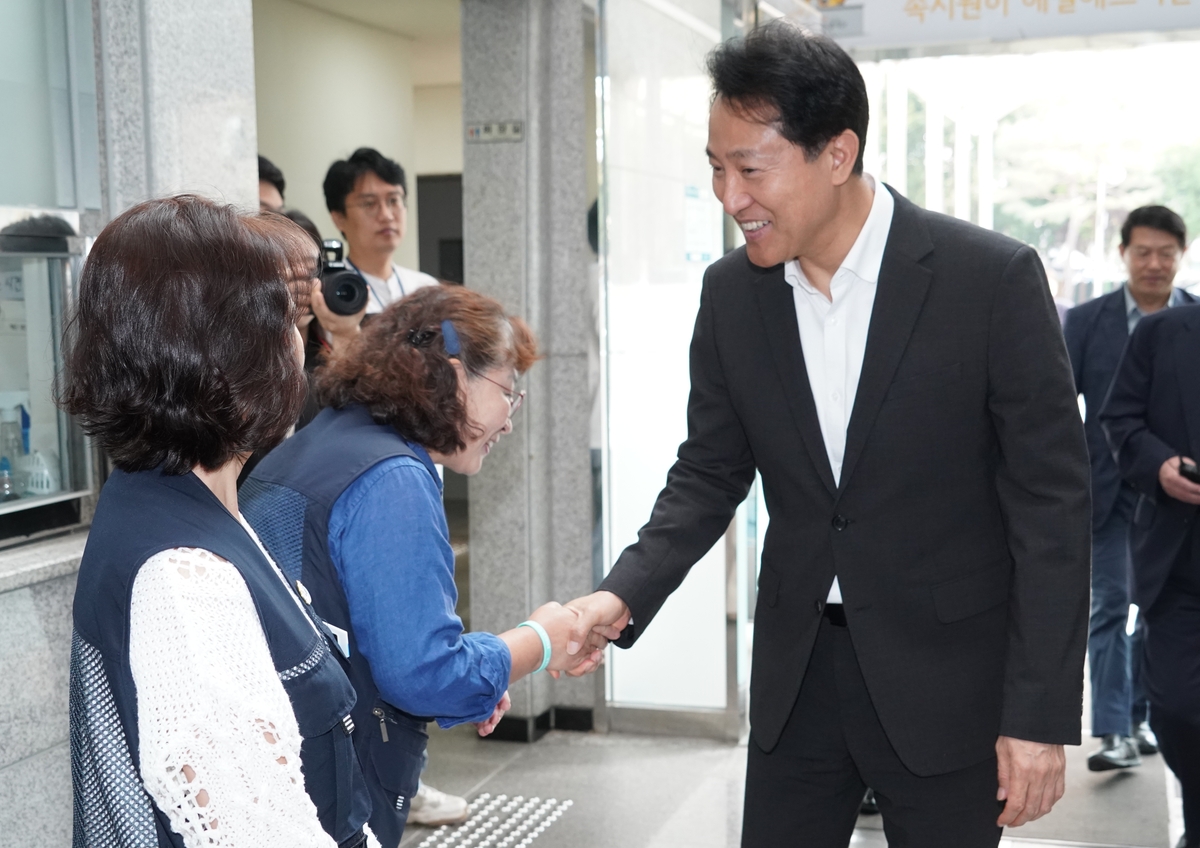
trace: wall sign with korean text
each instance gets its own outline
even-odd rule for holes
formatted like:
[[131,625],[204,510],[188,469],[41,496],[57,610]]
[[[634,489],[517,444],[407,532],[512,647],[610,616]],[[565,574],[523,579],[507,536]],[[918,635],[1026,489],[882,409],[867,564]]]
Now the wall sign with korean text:
[[466,143],[519,142],[523,140],[523,121],[517,120],[501,120],[466,124]]
[[986,40],[993,41],[1200,28],[1200,0],[841,0],[827,0],[819,5],[825,17],[825,31],[848,48],[904,47]]

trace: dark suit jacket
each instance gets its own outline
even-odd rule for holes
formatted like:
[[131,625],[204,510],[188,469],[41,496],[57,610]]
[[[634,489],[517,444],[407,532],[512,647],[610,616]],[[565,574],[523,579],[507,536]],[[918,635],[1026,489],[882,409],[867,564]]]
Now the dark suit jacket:
[[[1099,416],[1129,337],[1124,285],[1115,291],[1068,310],[1064,326],[1064,333],[1077,391],[1084,396],[1086,407],[1085,429],[1091,465],[1093,527],[1099,527],[1112,512],[1122,486],[1122,479],[1100,424]],[[1196,301],[1192,295],[1180,290],[1181,296],[1189,303]]]
[[832,578],[839,576],[849,628],[874,705],[895,749],[907,767],[922,775],[950,772],[992,757],[997,734],[1053,743],[1079,743],[1089,584],[1090,523],[1086,449],[1060,326],[1036,252],[1004,236],[921,210],[898,195],[872,314],[861,376],[849,426],[841,485],[835,487],[806,373],[791,288],[781,267],[757,268],[737,249],[706,272],[692,345],[688,433],[649,521],[601,585],[628,603],[635,622],[617,644],[631,645],[693,565],[720,537],[759,469],[771,520],[763,549],[753,648],[750,716],[757,745],[774,748],[798,694]]
[[1134,599],[1140,608],[1148,611],[1159,598],[1169,573],[1190,534],[1199,508],[1167,496],[1160,486],[1157,473],[1165,461],[1180,454],[1196,459],[1200,446],[1200,307],[1189,305],[1162,311],[1143,318],[1132,335],[1100,417],[1122,475],[1139,494],[1129,535],[1135,576]]

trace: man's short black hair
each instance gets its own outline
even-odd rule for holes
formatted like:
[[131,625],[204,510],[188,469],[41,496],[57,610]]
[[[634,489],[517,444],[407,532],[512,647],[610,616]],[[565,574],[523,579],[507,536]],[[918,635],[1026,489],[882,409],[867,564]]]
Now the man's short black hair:
[[277,166],[264,156],[258,155],[258,173],[260,181],[265,181],[274,186],[278,190],[281,199],[284,195],[286,183],[283,173]]
[[330,167],[325,178],[323,186],[328,211],[345,213],[345,199],[353,190],[359,179],[367,173],[373,173],[386,183],[399,186],[407,196],[405,171],[399,163],[384,156],[375,149],[364,147],[354,151],[348,159],[335,161]]
[[1139,226],[1153,228],[1167,233],[1176,239],[1183,251],[1187,249],[1187,240],[1186,226],[1181,216],[1165,206],[1153,205],[1138,208],[1130,212],[1121,228],[1121,247],[1129,247],[1133,228]]
[[801,147],[810,161],[816,158],[830,141],[849,128],[859,137],[859,150],[853,173],[861,175],[869,114],[867,93],[861,73],[849,55],[830,38],[813,34],[779,19],[758,28],[745,37],[723,43],[710,52],[707,63],[715,98],[720,98],[749,115],[773,124],[788,141]]

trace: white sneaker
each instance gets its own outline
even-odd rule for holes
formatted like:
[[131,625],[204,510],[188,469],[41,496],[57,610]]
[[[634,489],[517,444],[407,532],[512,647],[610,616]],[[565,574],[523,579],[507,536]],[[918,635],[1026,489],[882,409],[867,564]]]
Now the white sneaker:
[[412,798],[407,822],[433,827],[464,822],[469,814],[467,799],[445,793],[421,781],[417,793]]

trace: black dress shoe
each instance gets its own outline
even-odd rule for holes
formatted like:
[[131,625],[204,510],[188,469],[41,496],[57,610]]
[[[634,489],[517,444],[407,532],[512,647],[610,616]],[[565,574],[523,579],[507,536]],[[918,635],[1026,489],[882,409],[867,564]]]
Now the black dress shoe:
[[1134,728],[1134,738],[1139,753],[1143,755],[1151,755],[1159,753],[1159,748],[1156,737],[1147,722],[1143,721]]
[[1088,759],[1088,769],[1092,771],[1102,771],[1128,768],[1141,765],[1141,759],[1139,755],[1136,743],[1132,737],[1124,737],[1118,734],[1107,734],[1102,739],[1102,744],[1099,750],[1090,755]]
[[879,808],[872,789],[868,788],[860,805],[860,814],[865,815],[872,815],[879,814]]

